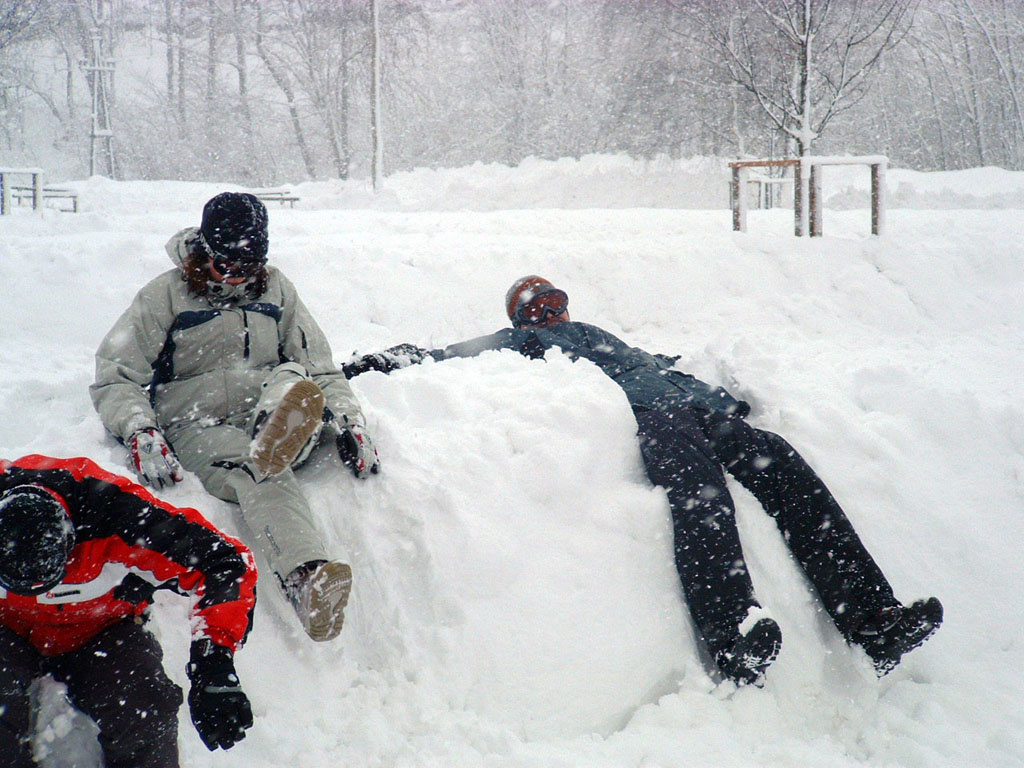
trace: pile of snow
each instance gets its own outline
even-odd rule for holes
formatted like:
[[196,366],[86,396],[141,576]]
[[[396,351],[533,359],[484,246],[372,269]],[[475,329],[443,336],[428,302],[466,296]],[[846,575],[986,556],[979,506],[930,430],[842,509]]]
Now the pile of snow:
[[[642,161],[616,155],[589,155],[552,161],[527,158],[516,168],[479,163],[461,169],[418,169],[389,176],[377,195],[367,179],[304,182],[280,186],[298,197],[297,210],[364,209],[384,211],[494,211],[510,209],[620,209],[643,208],[708,210],[729,208],[730,172],[727,159],[711,157],[672,159],[664,156]],[[1024,208],[1024,173],[994,168],[928,173],[890,167],[885,184],[888,208],[931,209]],[[236,185],[171,182],[129,188],[101,176],[87,180],[61,184],[79,191],[81,209],[136,214],[165,210],[172,189],[175,207],[191,210],[222,189],[242,190]],[[867,166],[825,166],[822,177],[825,207],[835,209],[869,208],[871,175]],[[783,185],[779,206],[792,208],[792,184]],[[756,207],[756,191],[750,186],[751,205]]]
[[[705,672],[673,569],[667,502],[645,479],[628,404],[618,388],[587,362],[529,361],[506,351],[354,379],[384,470],[366,482],[353,479],[326,447],[300,473],[331,549],[352,562],[357,579],[345,631],[330,645],[308,642],[269,577],[261,586],[255,628],[237,663],[257,720],[247,739],[228,753],[207,753],[181,710],[182,764],[199,768],[269,766],[498,766],[510,768],[737,766],[1024,765],[1024,720],[1018,699],[1024,682],[1024,620],[1016,608],[1024,579],[1020,543],[1024,538],[1024,385],[1019,374],[1024,342],[1024,250],[1015,211],[890,211],[886,236],[869,238],[865,211],[831,211],[823,239],[795,240],[787,212],[751,212],[749,233],[732,233],[727,211],[670,209],[673,187],[656,183],[627,210],[614,210],[615,177],[629,190],[645,175],[640,163],[610,162],[604,191],[590,193],[574,162],[410,173],[390,180],[379,208],[354,184],[298,184],[299,206],[271,208],[272,259],[291,277],[332,341],[336,359],[402,342],[436,347],[503,327],[502,296],[513,278],[539,272],[569,289],[572,313],[651,351],[680,354],[687,370],[752,402],[751,422],[784,435],[820,470],[903,600],[935,593],[946,605],[947,621],[937,636],[879,682],[862,652],[845,645],[820,610],[773,524],[748,493],[734,485],[742,534],[759,598],[783,628],[784,647],[762,690],[715,686]],[[19,211],[0,221],[0,424],[0,455],[88,455],[110,470],[124,471],[123,449],[105,433],[88,400],[93,350],[141,285],[170,266],[161,246],[174,230],[198,222],[201,204],[222,185],[92,180],[75,183],[84,196],[82,214]],[[45,708],[35,744],[48,768],[98,766],[93,733],[50,683],[39,691]],[[188,637],[184,600],[164,595],[151,624],[165,645],[167,671],[183,686]],[[161,495],[173,504],[195,506],[226,530],[241,534],[231,506],[211,498],[191,476]],[[966,175],[942,183],[982,198],[984,190]]]

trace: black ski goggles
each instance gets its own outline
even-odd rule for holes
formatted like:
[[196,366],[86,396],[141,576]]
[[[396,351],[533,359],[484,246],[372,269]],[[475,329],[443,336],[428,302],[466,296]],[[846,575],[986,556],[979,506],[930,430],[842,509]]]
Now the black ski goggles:
[[229,278],[250,278],[258,274],[267,263],[266,259],[253,259],[239,258],[238,256],[215,253],[211,256],[213,266],[220,275]]
[[535,295],[527,302],[520,305],[515,312],[515,318],[519,325],[524,326],[535,325],[542,322],[549,317],[557,316],[563,314],[568,306],[568,294],[562,290],[553,288]]
[[250,278],[258,274],[266,266],[267,258],[260,258],[240,253],[222,253],[215,250],[200,233],[199,240],[204,250],[212,261],[213,268],[222,276],[228,278]]

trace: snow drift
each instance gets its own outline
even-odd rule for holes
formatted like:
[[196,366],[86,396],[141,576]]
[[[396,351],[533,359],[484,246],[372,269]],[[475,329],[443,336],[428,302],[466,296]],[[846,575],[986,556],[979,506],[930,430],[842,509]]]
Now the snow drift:
[[[338,359],[404,341],[436,347],[501,328],[503,291],[520,274],[542,273],[570,291],[572,313],[651,351],[679,354],[689,371],[752,402],[754,424],[783,434],[820,471],[904,601],[935,593],[947,607],[944,628],[891,675],[878,682],[864,654],[845,645],[821,613],[773,525],[750,496],[734,485],[743,539],[760,599],[782,626],[785,645],[762,690],[715,686],[705,674],[672,566],[667,501],[644,477],[629,409],[620,390],[589,364],[495,352],[354,380],[382,456],[383,473],[365,482],[350,478],[330,450],[321,450],[301,474],[330,546],[352,562],[357,579],[345,631],[329,645],[311,644],[271,584],[261,586],[256,626],[237,663],[257,719],[247,739],[228,753],[208,753],[181,712],[182,763],[191,766],[538,766],[1024,766],[1024,720],[1018,698],[1024,679],[1024,621],[1016,607],[1023,583],[1024,397],[1024,251],[1017,210],[890,210],[886,236],[869,238],[866,210],[829,211],[824,239],[794,240],[786,211],[752,212],[748,234],[731,233],[727,211],[689,201],[716,200],[719,183],[702,170],[681,197],[656,165],[609,159],[410,173],[389,180],[378,205],[355,183],[298,184],[299,206],[271,209],[271,253],[324,326]],[[83,213],[21,211],[0,221],[0,456],[85,454],[114,471],[124,471],[123,449],[105,434],[88,401],[93,351],[139,286],[169,266],[161,246],[171,232],[198,221],[201,206],[221,185],[95,180],[77,182]],[[35,746],[47,767],[95,766],[97,750],[90,727],[47,683]],[[1021,174],[967,173],[915,181],[918,187],[981,202],[1024,187]],[[164,596],[152,625],[165,645],[168,672],[183,685],[188,623],[180,598]],[[230,506],[209,497],[190,476],[163,496],[174,504],[195,506],[228,531],[240,534]],[[593,185],[596,162],[607,183]]]

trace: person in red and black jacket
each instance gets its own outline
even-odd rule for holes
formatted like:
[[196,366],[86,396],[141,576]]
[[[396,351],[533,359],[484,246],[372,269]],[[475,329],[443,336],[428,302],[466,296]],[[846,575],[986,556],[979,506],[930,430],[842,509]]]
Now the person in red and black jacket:
[[70,701],[97,723],[106,768],[174,768],[178,767],[177,712],[182,701],[182,691],[164,674],[160,644],[143,626],[154,591],[165,588],[197,598],[192,608],[192,644],[187,672],[192,685],[188,699],[194,725],[208,749],[231,748],[252,724],[251,708],[235,673],[233,657],[251,629],[257,576],[252,554],[242,543],[218,531],[194,509],[172,507],[126,478],[112,474],[85,458],[59,459],[34,454],[14,461],[0,460],[0,754],[9,768],[35,766],[30,747],[30,684],[46,674],[66,684]]

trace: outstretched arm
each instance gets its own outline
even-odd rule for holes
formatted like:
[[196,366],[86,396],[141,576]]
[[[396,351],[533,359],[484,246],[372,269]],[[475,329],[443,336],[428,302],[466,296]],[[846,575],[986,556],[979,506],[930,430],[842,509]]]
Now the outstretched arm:
[[453,344],[441,349],[427,350],[408,343],[400,344],[380,352],[367,354],[350,360],[341,367],[349,379],[369,371],[386,373],[420,363],[429,358],[440,361],[456,357],[473,357],[490,350],[511,349],[531,358],[543,357],[545,349],[535,334],[527,330],[506,328],[492,334]]
[[403,343],[387,349],[381,352],[367,354],[360,357],[355,357],[342,365],[342,369],[346,377],[350,379],[367,372],[376,371],[387,374],[395,370],[419,363],[428,357],[437,357],[438,350],[427,350],[408,343]]

